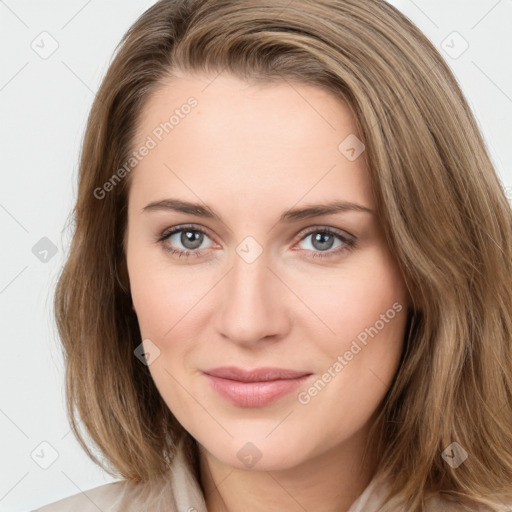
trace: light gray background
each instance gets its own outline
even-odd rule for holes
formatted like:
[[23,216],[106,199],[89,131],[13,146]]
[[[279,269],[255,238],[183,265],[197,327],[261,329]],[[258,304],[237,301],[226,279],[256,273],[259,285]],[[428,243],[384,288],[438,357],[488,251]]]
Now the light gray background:
[[[0,224],[2,235],[0,275],[0,315],[2,338],[0,413],[1,450],[0,512],[26,511],[114,480],[89,461],[71,433],[65,416],[63,386],[63,367],[53,316],[52,301],[57,274],[63,264],[70,237],[66,224],[75,199],[78,155],[86,119],[95,93],[110,61],[114,49],[125,31],[152,2],[122,0],[46,1],[0,0],[0,82],[1,154]],[[391,0],[393,4],[413,20],[441,51],[457,77],[477,118],[494,162],[508,195],[512,198],[512,71],[511,67],[512,33],[512,0]]]

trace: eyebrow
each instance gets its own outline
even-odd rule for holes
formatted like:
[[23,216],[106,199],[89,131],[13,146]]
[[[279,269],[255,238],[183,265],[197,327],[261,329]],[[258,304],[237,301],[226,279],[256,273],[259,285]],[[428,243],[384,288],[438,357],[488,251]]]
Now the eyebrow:
[[[288,223],[318,216],[353,211],[367,213],[375,215],[375,212],[369,208],[356,203],[345,201],[332,201],[324,204],[313,204],[298,208],[292,208],[283,212],[280,217],[279,222],[284,223]],[[141,212],[158,211],[172,211],[190,214],[195,216],[213,219],[223,222],[220,216],[214,212],[211,208],[206,205],[175,199],[163,199],[165,200],[155,201],[150,203],[143,208]]]

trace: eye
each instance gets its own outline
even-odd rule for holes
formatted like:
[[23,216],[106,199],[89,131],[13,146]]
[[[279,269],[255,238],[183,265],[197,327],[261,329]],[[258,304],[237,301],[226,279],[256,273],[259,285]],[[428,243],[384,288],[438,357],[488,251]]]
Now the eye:
[[[335,256],[350,250],[355,247],[355,238],[335,229],[328,227],[318,227],[309,230],[301,239],[300,243],[310,239],[310,243],[308,245],[313,248],[302,249],[312,253],[310,257],[318,257],[322,258]],[[337,240],[339,244],[335,245]]]
[[[206,238],[209,238],[205,231],[194,226],[182,226],[176,226],[170,229],[166,230],[158,240],[163,244],[165,249],[173,254],[181,256],[190,256],[194,254],[199,257],[202,253],[200,248]],[[166,243],[168,240],[170,244]],[[183,250],[180,246],[184,247]]]
[[[313,248],[300,249],[307,253],[311,253],[309,257],[320,258],[332,257],[348,251],[355,247],[356,242],[354,237],[338,230],[328,227],[316,227],[301,235],[300,243],[310,238],[312,239],[309,245]],[[193,255],[199,258],[208,247],[201,247],[207,238],[211,240],[203,229],[192,225],[181,225],[170,228],[164,231],[157,241],[163,244],[165,250],[180,257],[189,257]]]

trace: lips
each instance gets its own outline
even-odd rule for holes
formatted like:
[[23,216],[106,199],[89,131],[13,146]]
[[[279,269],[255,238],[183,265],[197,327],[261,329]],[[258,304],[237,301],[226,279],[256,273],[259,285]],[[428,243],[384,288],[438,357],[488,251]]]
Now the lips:
[[216,377],[233,380],[241,382],[260,382],[274,380],[284,380],[297,378],[311,374],[308,372],[301,372],[287,369],[268,367],[260,368],[252,370],[246,370],[231,366],[229,367],[222,367],[206,370],[203,372],[209,375]]
[[277,400],[295,389],[306,381],[312,374],[308,372],[304,372],[287,369],[269,367],[247,370],[231,366],[210,369],[203,371],[214,390],[234,405],[245,407],[261,407]]

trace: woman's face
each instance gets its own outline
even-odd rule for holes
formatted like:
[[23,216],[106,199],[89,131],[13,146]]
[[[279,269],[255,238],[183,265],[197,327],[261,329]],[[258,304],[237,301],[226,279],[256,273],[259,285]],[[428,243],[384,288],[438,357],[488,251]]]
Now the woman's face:
[[[401,355],[408,302],[406,288],[379,226],[364,160],[364,149],[348,106],[317,86],[284,82],[252,86],[231,76],[183,76],[160,88],[146,106],[138,128],[136,151],[140,162],[132,172],[127,231],[127,264],[132,295],[151,374],[161,395],[182,426],[213,456],[232,467],[269,470],[290,467],[345,444],[365,429],[393,380]],[[290,370],[298,375],[267,372],[248,373],[263,368]]]

